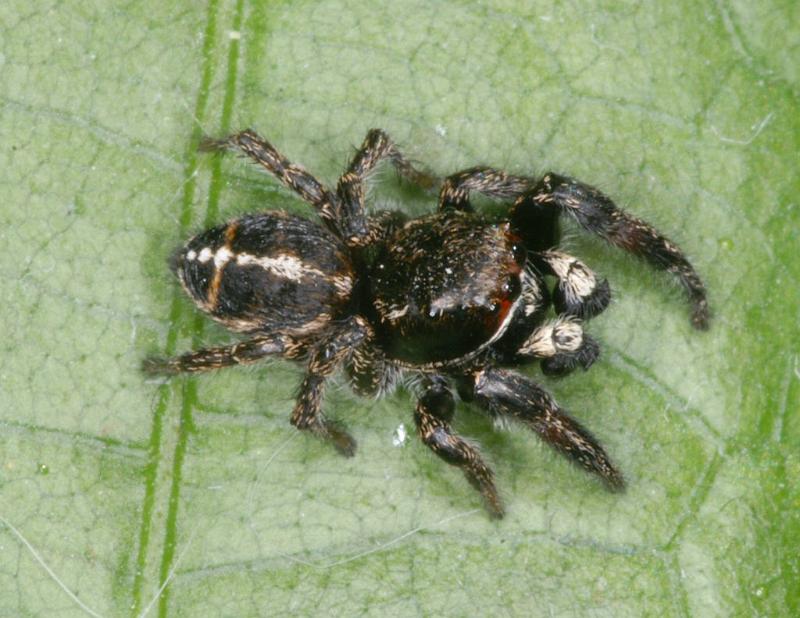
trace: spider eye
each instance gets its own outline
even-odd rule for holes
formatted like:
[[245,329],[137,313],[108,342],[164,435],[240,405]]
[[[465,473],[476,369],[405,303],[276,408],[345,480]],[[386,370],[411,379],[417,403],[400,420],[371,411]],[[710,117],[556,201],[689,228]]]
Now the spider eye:
[[519,293],[521,289],[520,281],[518,276],[512,275],[507,280],[503,285],[501,289],[503,295],[507,298],[512,297],[516,297]]

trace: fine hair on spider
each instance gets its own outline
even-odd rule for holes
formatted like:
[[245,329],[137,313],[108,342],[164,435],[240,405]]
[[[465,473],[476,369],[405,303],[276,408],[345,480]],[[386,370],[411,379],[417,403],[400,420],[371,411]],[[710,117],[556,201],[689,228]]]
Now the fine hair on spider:
[[[590,367],[599,356],[600,344],[584,332],[586,322],[608,308],[611,295],[608,283],[580,260],[560,250],[560,218],[568,217],[584,230],[672,275],[688,296],[693,327],[706,330],[710,319],[704,284],[679,248],[649,224],[624,212],[596,188],[553,172],[538,178],[512,175],[489,167],[470,167],[439,180],[410,162],[383,130],[371,129],[333,189],[326,186],[299,165],[291,162],[251,129],[199,144],[202,152],[234,151],[260,166],[315,209],[318,221],[274,210],[245,215],[199,233],[174,253],[169,263],[187,294],[204,313],[244,338],[232,344],[193,351],[171,358],[147,358],[142,366],[147,373],[167,375],[207,371],[277,357],[302,363],[305,369],[291,415],[291,424],[331,444],[342,456],[353,457],[357,443],[346,430],[323,414],[324,385],[341,369],[355,394],[372,398],[390,391],[401,379],[415,391],[418,400],[413,415],[418,437],[438,457],[461,470],[482,497],[490,516],[502,517],[504,510],[491,470],[477,446],[452,430],[457,398],[477,405],[498,422],[510,420],[529,428],[551,447],[616,490],[624,488],[624,477],[595,437],[556,402],[539,384],[513,369],[537,361],[545,375],[559,376]],[[433,213],[410,219],[399,211],[366,212],[366,180],[381,162],[391,163],[402,178],[425,189],[438,188],[438,209]],[[506,204],[505,214],[491,217],[476,213],[469,200],[476,193]]]

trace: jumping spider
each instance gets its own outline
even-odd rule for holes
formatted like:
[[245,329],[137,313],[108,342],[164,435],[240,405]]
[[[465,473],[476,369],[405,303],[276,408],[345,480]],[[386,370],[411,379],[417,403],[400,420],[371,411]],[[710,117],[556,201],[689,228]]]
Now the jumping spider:
[[[507,368],[539,359],[545,375],[564,375],[579,366],[586,370],[599,356],[598,343],[583,332],[583,322],[605,310],[610,300],[609,285],[579,260],[555,249],[560,239],[558,216],[567,214],[586,230],[676,276],[691,302],[693,326],[707,329],[709,314],[704,283],[678,248],[648,224],[625,213],[596,188],[550,172],[538,180],[479,166],[450,175],[440,184],[438,212],[410,220],[397,212],[365,213],[365,180],[381,161],[389,160],[403,177],[427,189],[435,186],[437,180],[413,167],[383,130],[371,130],[333,192],[298,165],[289,162],[268,142],[249,129],[222,139],[205,139],[199,148],[205,151],[231,150],[247,156],[316,208],[323,225],[276,210],[247,215],[200,233],[175,253],[170,263],[186,292],[201,309],[228,328],[251,337],[229,346],[209,348],[168,359],[147,359],[144,364],[146,372],[167,375],[252,363],[270,355],[306,362],[305,372],[290,423],[330,442],[342,455],[353,456],[357,443],[343,428],[325,418],[321,408],[325,380],[342,366],[355,393],[372,397],[389,391],[405,374],[419,391],[414,418],[419,437],[441,459],[460,468],[483,497],[490,515],[501,518],[504,510],[492,476],[478,449],[453,431],[454,387],[463,400],[474,401],[495,418],[509,417],[531,428],[547,443],[618,491],[625,479],[592,434],[570,416],[537,383]],[[468,200],[472,191],[512,204],[506,218],[493,222],[475,214]],[[546,277],[556,278],[552,294],[547,287]],[[552,304],[555,318],[544,317]]]

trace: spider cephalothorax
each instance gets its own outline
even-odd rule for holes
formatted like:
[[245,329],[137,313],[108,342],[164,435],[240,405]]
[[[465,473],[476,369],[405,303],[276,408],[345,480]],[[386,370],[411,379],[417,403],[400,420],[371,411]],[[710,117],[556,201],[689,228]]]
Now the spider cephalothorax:
[[[172,375],[253,362],[270,355],[306,362],[306,371],[291,418],[292,424],[330,441],[342,454],[353,456],[356,443],[345,430],[326,419],[321,409],[324,382],[340,366],[359,395],[381,394],[406,374],[419,391],[414,418],[419,436],[440,458],[461,468],[472,485],[481,492],[491,515],[501,516],[504,512],[489,468],[474,445],[458,436],[450,426],[455,406],[453,388],[498,418],[510,417],[533,429],[542,439],[586,469],[599,475],[611,489],[622,489],[625,480],[594,437],[562,409],[539,385],[507,368],[540,359],[543,372],[560,376],[579,366],[586,369],[597,359],[600,346],[583,332],[583,322],[604,310],[610,299],[609,286],[580,261],[556,249],[559,239],[558,216],[565,213],[587,230],[675,275],[690,297],[693,326],[706,329],[709,316],[704,285],[678,248],[645,222],[627,215],[596,189],[569,178],[546,173],[539,181],[479,166],[449,176],[441,183],[438,213],[407,221],[401,213],[383,211],[368,217],[364,209],[365,179],[380,161],[389,160],[404,177],[428,189],[436,179],[413,168],[383,131],[373,129],[332,192],[299,166],[291,163],[251,130],[201,144],[202,150],[235,150],[253,159],[316,208],[323,225],[275,210],[246,216],[198,234],[174,254],[171,264],[185,290],[200,308],[232,330],[249,334],[250,338],[229,346],[200,350],[169,359],[147,359],[146,371]],[[513,203],[507,216],[499,221],[476,216],[468,200],[472,191]],[[552,293],[546,285],[546,276],[556,280]],[[556,315],[547,319],[551,305]]]

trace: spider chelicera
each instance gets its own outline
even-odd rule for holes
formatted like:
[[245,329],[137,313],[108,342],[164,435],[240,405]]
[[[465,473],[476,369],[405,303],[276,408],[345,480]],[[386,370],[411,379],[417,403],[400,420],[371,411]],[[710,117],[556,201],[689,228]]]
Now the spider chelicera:
[[[414,418],[419,437],[438,457],[462,470],[471,484],[481,493],[491,516],[502,517],[503,508],[493,477],[478,448],[455,433],[451,426],[455,408],[454,389],[463,400],[474,401],[495,418],[509,417],[532,429],[547,443],[616,490],[624,487],[623,476],[591,433],[566,413],[543,388],[509,368],[538,360],[546,375],[564,375],[579,366],[586,370],[599,356],[598,343],[583,332],[584,322],[604,310],[610,301],[609,285],[579,260],[559,251],[559,216],[567,215],[588,231],[674,275],[689,295],[692,324],[700,330],[708,327],[709,313],[704,284],[680,250],[650,225],[625,213],[597,189],[570,178],[550,173],[536,180],[485,167],[469,168],[445,178],[440,187],[438,212],[409,220],[400,212],[365,213],[365,181],[380,162],[389,160],[403,177],[427,189],[437,186],[437,179],[413,167],[383,130],[373,129],[332,192],[301,167],[288,161],[268,142],[249,129],[222,139],[205,139],[199,148],[206,151],[232,150],[252,159],[316,209],[322,224],[276,210],[247,215],[198,234],[174,254],[170,264],[185,290],[200,309],[227,327],[250,337],[237,343],[195,351],[168,359],[147,359],[143,366],[148,373],[170,375],[251,363],[268,356],[305,361],[305,372],[291,417],[291,424],[330,442],[343,456],[355,454],[356,440],[321,412],[325,380],[342,367],[355,393],[365,396],[381,395],[403,380],[419,392]],[[472,191],[512,204],[504,219],[491,221],[475,213],[468,200]],[[546,283],[551,276],[556,281],[552,293]],[[545,316],[552,305],[555,317]]]

